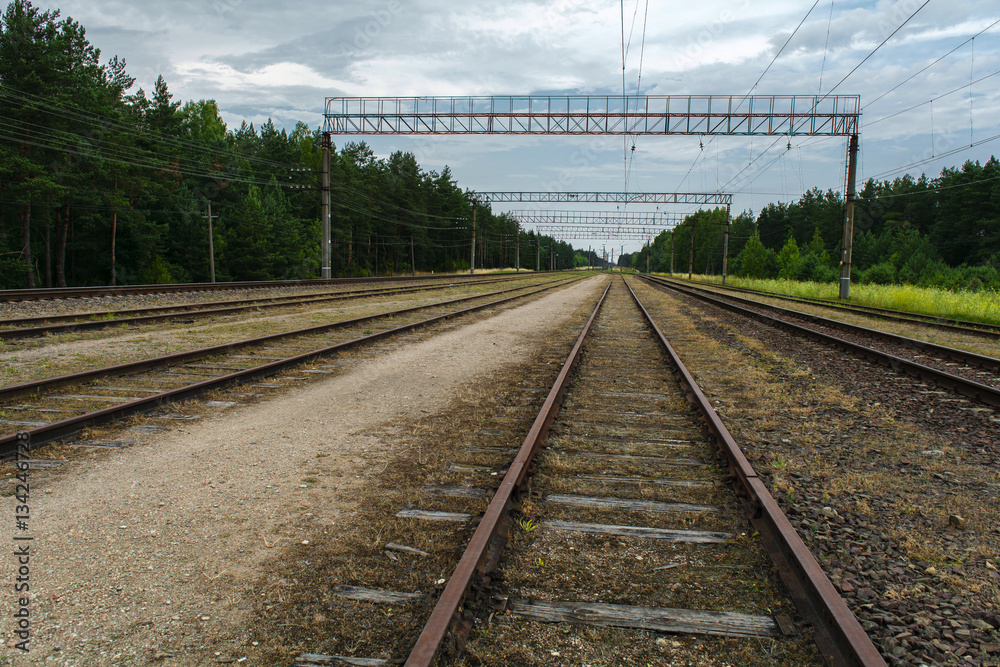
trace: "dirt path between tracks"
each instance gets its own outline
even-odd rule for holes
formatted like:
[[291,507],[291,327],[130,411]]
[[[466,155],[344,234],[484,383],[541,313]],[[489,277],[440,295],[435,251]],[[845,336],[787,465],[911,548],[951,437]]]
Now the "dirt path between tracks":
[[[559,328],[584,299],[595,298],[604,278],[589,280],[501,314],[358,364],[353,370],[249,406],[232,406],[213,417],[140,438],[146,444],[72,461],[57,472],[33,471],[30,501],[30,653],[17,650],[12,615],[5,613],[2,665],[145,665],[260,664],[245,625],[261,594],[254,587],[267,563],[317,529],[332,533],[352,518],[352,494],[382,469],[396,444],[360,434],[379,425],[443,410],[467,383],[488,381],[491,375],[520,362],[531,349]],[[5,609],[16,610],[14,589],[16,557],[3,557]],[[12,523],[16,501],[8,497],[7,505]]]

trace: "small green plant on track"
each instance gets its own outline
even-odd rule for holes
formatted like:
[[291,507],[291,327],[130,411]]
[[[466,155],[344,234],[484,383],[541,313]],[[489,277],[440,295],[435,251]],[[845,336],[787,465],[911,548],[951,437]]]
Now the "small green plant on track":
[[781,470],[785,469],[788,465],[789,461],[783,459],[779,456],[774,459],[771,463],[771,467],[777,470]]
[[526,517],[519,520],[519,526],[524,532],[529,534],[534,531],[537,527],[537,523],[531,519]]

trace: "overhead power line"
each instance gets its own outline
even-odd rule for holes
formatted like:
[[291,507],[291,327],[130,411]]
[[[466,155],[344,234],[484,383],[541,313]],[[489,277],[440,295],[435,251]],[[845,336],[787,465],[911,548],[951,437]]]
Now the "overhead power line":
[[1000,23],[1000,18],[982,30],[953,48],[949,51],[907,78],[886,91],[872,100],[868,102],[867,106],[871,106],[914,78],[939,62],[976,38]]

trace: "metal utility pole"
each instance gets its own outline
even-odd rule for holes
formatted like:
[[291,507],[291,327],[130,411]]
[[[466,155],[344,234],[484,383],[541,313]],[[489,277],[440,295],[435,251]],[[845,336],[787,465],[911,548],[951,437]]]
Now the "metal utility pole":
[[209,258],[210,278],[211,284],[216,282],[214,255],[213,222],[212,224],[213,217],[218,218],[212,215],[211,201],[207,201],[208,237]]
[[331,204],[330,181],[330,165],[332,141],[330,132],[324,132],[322,138],[321,220],[322,228],[321,255],[321,278],[326,279],[331,279],[331,229],[330,210]]
[[553,248],[554,240],[550,238],[550,270],[555,271],[555,258]]
[[414,243],[414,239],[411,233],[411,275],[415,277],[415,262]]
[[839,291],[839,299],[844,300],[849,299],[851,267],[852,263],[853,229],[856,192],[855,187],[857,159],[858,153],[858,134],[852,134],[849,140],[847,159],[848,166],[847,173],[846,214],[844,225],[843,252],[841,264],[841,279]]
[[672,275],[674,272],[674,232],[675,231],[671,230],[670,241],[670,274]]
[[475,264],[475,255],[476,233],[476,213],[477,201],[474,199],[472,203],[472,239],[470,259],[470,275],[474,274]]
[[619,263],[619,267],[620,273],[622,272],[623,268],[621,264],[621,259],[623,255],[623,246],[624,245],[620,246]]
[[694,242],[694,226],[692,223],[691,234],[690,248],[689,269],[689,280],[692,280],[693,266]]
[[647,243],[647,252],[646,273],[649,274],[650,272],[650,263],[651,245],[652,239],[651,237]]
[[730,206],[727,204],[725,225],[724,244],[724,249],[722,269],[722,284],[726,285],[728,262],[729,234],[730,234]]
[[540,272],[540,233],[538,235],[536,230],[536,272]]
[[520,264],[519,249],[519,243],[520,237],[519,224],[515,224],[516,238],[516,247],[515,272],[519,273]]

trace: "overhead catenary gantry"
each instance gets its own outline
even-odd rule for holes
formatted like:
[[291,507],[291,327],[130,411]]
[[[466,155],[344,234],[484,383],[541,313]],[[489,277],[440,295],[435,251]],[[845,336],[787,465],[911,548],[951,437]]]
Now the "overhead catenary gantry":
[[431,135],[506,134],[511,135],[732,136],[842,136],[848,139],[846,210],[841,268],[840,298],[848,298],[852,249],[856,167],[861,108],[860,97],[856,95],[634,95],[389,97],[326,97],[324,118],[323,257],[324,277],[329,277],[329,135]]
[[523,96],[369,97],[326,97],[324,132],[341,135],[418,134],[497,134],[768,136],[849,136],[857,133],[861,99],[854,95],[655,95],[556,96],[531,95]]
[[683,221],[685,215],[658,211],[572,211],[533,209],[531,210],[509,210],[505,214],[524,224],[568,224],[597,226],[601,225],[608,226],[627,224],[659,228],[676,225]]
[[524,192],[475,192],[471,194],[476,201],[500,203],[508,202],[525,203],[604,203],[627,204],[664,204],[697,205],[731,205],[732,195],[716,193],[653,193],[631,192],[550,192],[546,191]]
[[614,240],[636,240],[647,241],[663,229],[654,229],[649,227],[635,226],[580,225],[537,225],[534,230],[540,235],[548,236],[557,241],[575,239]]

